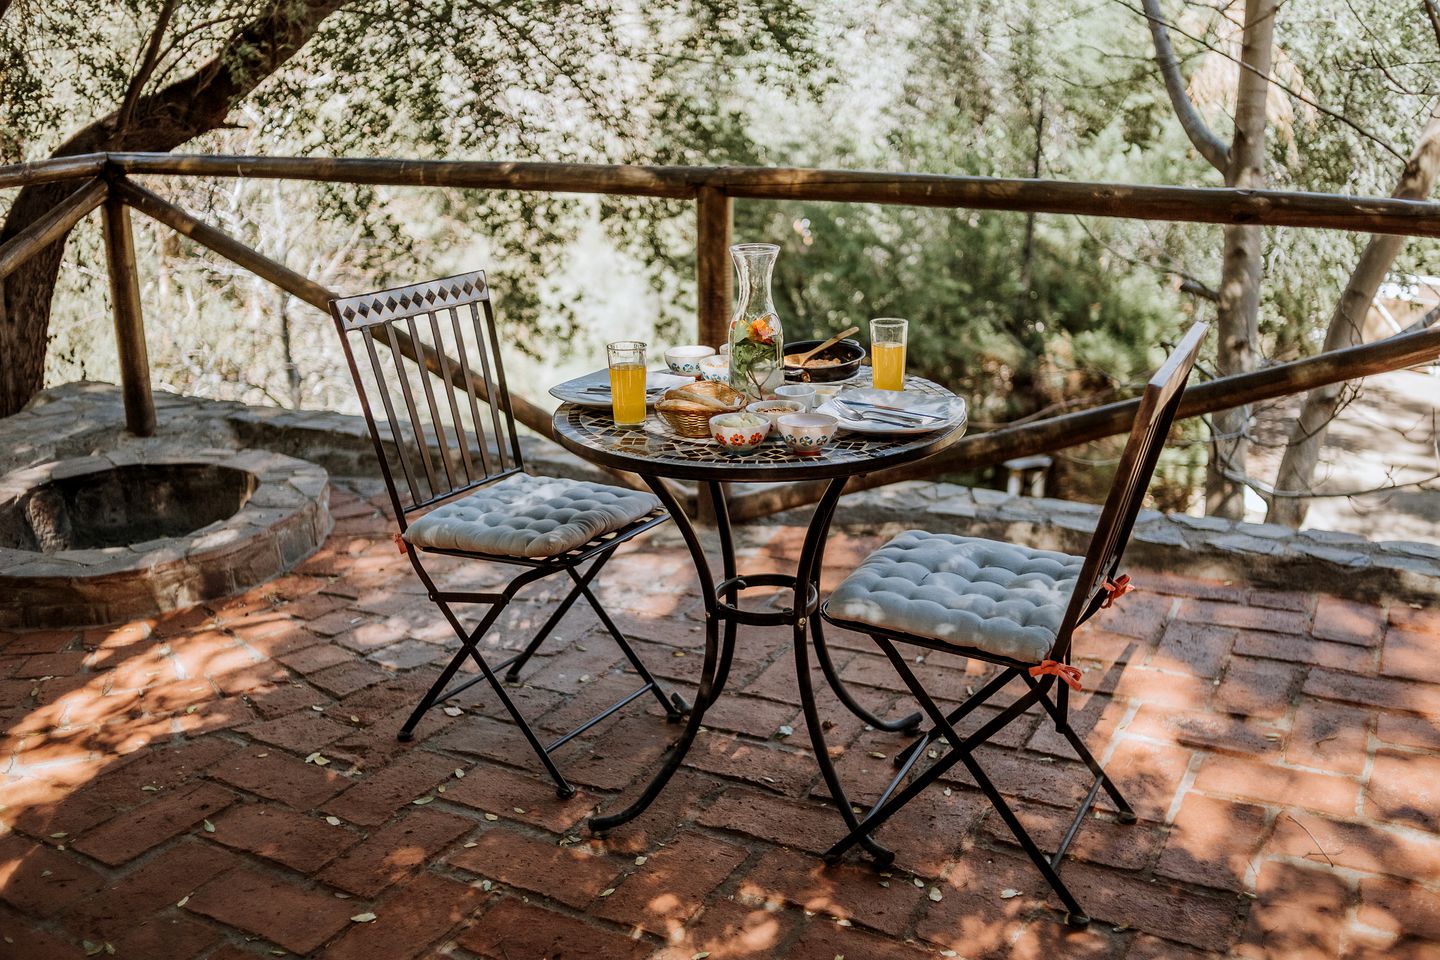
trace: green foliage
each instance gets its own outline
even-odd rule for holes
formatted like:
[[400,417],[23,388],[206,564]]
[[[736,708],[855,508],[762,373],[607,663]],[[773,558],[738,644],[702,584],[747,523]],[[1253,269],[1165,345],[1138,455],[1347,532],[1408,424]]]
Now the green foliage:
[[[260,87],[233,117],[241,129],[216,131],[192,145],[201,151],[697,164],[765,164],[1217,186],[1221,181],[1181,132],[1152,62],[1149,36],[1137,4],[1057,0],[899,0],[885,5],[708,0],[644,6],[573,0],[477,5],[453,0],[356,0],[328,18],[301,53]],[[994,423],[1131,390],[1190,321],[1213,314],[1211,302],[1180,290],[1182,280],[1213,288],[1219,273],[1219,228],[1090,218],[835,204],[737,200],[735,238],[782,243],[775,279],[777,307],[790,338],[827,334],[878,315],[910,318],[912,367],[974,396],[976,424]],[[676,201],[314,186],[286,188],[290,225],[276,232],[270,192],[174,186],[175,198],[295,266],[349,290],[482,262],[497,278],[513,347],[538,358],[584,349],[619,314],[642,312],[657,341],[684,340],[694,314],[693,205]],[[1433,68],[1440,46],[1420,4],[1362,0],[1293,0],[1280,6],[1268,178],[1278,188],[1387,194],[1437,92]],[[162,0],[107,3],[15,1],[0,30],[0,163],[41,157],[80,126],[112,112],[125,96]],[[1259,352],[1282,359],[1314,350],[1364,238],[1326,230],[1268,232]],[[180,322],[156,352],[198,382],[204,369],[221,369],[272,396],[270,349],[226,368],[224,330],[260,330],[274,310],[221,270],[186,272],[167,261],[176,303],[201,303],[216,343],[200,343]],[[1237,51],[1233,10],[1167,1],[1176,45],[1202,114],[1227,139]],[[149,93],[213,58],[238,62],[226,39],[276,0],[178,0]],[[599,244],[643,271],[652,291],[647,305],[610,302],[565,280]],[[73,376],[96,318],[75,294],[63,300],[51,370]],[[1166,476],[1181,502],[1204,448],[1172,452]],[[1435,243],[1409,242],[1396,271],[1424,273]],[[302,355],[317,381],[306,388],[324,403],[331,367]],[[80,243],[71,254],[89,268],[94,246]],[[169,304],[157,285],[147,288],[147,307]]]

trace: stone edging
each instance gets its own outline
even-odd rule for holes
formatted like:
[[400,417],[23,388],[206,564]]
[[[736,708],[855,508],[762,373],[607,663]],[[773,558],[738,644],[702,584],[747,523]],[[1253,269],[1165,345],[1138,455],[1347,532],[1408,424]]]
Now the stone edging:
[[318,465],[267,451],[214,448],[195,449],[154,443],[27,467],[0,478],[0,501],[11,499],[46,481],[135,465],[201,464],[244,471],[257,478],[254,490],[237,512],[183,537],[162,538],[129,546],[41,553],[0,547],[0,626],[90,625],[130,620],[237,593],[287,571],[317,549],[331,531],[328,473]]

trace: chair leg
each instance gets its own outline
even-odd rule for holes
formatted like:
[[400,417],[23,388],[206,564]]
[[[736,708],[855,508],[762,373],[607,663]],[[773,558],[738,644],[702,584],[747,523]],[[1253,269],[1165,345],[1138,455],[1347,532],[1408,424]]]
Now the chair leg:
[[811,617],[813,642],[817,661],[831,689],[850,712],[873,728],[888,732],[916,733],[923,718],[921,713],[914,712],[891,721],[883,720],[860,704],[842,681],[834,667],[823,632],[823,617]]
[[[512,683],[518,682],[521,670],[543,643],[580,596],[585,584],[598,572],[598,568],[603,564],[603,558],[591,567],[581,582],[577,583],[555,609],[524,649],[512,659],[505,675],[506,681]],[[571,568],[572,577],[577,576]]]
[[[666,712],[667,722],[677,722],[689,712],[690,704],[677,692],[666,693],[663,687],[653,676],[633,649],[630,643],[598,600],[588,586],[589,575],[582,581],[574,570],[569,569],[570,576],[577,581],[577,590],[581,592],[639,676],[650,688]],[[595,573],[593,566],[589,574]]]
[[[567,799],[575,794],[576,790],[562,775],[524,717],[513,702],[499,678],[493,671],[476,646],[484,631],[478,628],[468,635],[447,602],[437,600],[437,605],[462,641],[462,649],[457,656],[457,660],[468,656],[474,661],[513,721],[520,730],[556,785],[556,795],[562,799]],[[480,625],[487,629],[498,615],[498,608],[503,609],[509,598],[505,602],[497,603],[488,613]],[[458,669],[458,663],[453,661],[447,669],[453,676],[454,669]],[[418,717],[412,717],[411,727]]]
[[802,619],[793,629],[793,648],[799,693],[814,754],[833,802],[853,836],[875,859],[878,865],[887,866],[894,860],[895,853],[878,843],[867,832],[861,833],[861,825],[853,810],[830,757],[811,682],[807,654],[806,620]]
[[443,605],[441,605],[461,639],[462,647],[418,704],[397,735],[397,739],[406,743],[412,739],[414,730],[425,713],[434,706],[468,655],[470,649],[489,629],[518,590],[516,584],[512,582],[501,595],[501,599],[491,606],[473,632],[468,635]]
[[1086,927],[1090,920],[1059,875],[1051,861],[1039,848],[1006,801],[968,751],[962,757],[967,770],[1015,837],[1040,873],[1065,906],[1067,924],[1076,927]]
[[[1088,926],[1089,918],[1058,874],[1057,862],[1075,831],[1079,818],[1053,862],[1042,852],[973,756],[973,749],[984,742],[1039,700],[1055,715],[1044,688],[1026,675],[1029,691],[970,736],[962,739],[949,719],[924,689],[904,659],[887,638],[877,637],[877,641],[907,687],[920,703],[935,727],[927,737],[939,732],[951,745],[951,751],[918,777],[896,796],[870,812],[857,830],[826,854],[827,862],[858,839],[854,833],[869,833],[958,761],[962,763],[1065,907],[1067,924],[1077,927]],[[985,687],[992,694],[1002,678],[1007,682],[1016,671],[1007,670]],[[1093,788],[1079,814],[1081,819],[1094,795]],[[908,762],[897,778],[904,776],[910,767]],[[897,785],[893,781],[887,793]]]
[[[1065,738],[1077,756],[1088,768],[1117,808],[1119,821],[1127,825],[1136,823],[1137,816],[1116,785],[1069,723],[1062,706],[1052,705],[1047,697],[1041,695],[1040,702],[1055,722],[1057,731]],[[1066,688],[1062,685],[1056,697],[1064,696]],[[1025,680],[1034,688],[1036,682],[1026,675]]]
[[[985,703],[1000,689],[1009,683],[1018,673],[1012,668],[1006,668],[1001,671],[948,715],[946,719],[952,725],[958,722]],[[895,754],[893,762],[897,768],[912,762],[914,756],[934,742],[942,734],[937,728],[933,727],[911,744]],[[878,644],[881,638],[873,637]]]

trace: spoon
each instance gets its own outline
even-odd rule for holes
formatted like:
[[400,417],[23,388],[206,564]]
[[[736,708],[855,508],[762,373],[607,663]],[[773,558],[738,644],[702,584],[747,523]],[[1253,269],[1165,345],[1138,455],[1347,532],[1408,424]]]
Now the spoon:
[[859,331],[859,326],[852,326],[802,354],[788,355],[784,356],[784,365],[794,367],[802,367],[805,362],[813,356],[820,353],[849,336]]

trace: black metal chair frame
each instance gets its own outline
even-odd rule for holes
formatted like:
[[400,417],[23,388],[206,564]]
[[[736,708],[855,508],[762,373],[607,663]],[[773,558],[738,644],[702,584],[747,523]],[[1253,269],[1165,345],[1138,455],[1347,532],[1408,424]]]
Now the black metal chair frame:
[[[819,608],[825,621],[872,636],[929,719],[930,729],[893,758],[898,771],[858,823],[835,774],[820,726],[807,716],[813,743],[833,800],[852,829],[824,854],[831,864],[859,842],[882,864],[888,864],[895,854],[876,843],[872,833],[921,792],[960,762],[987,798],[1065,906],[1067,924],[1084,927],[1090,920],[1060,876],[1061,862],[1103,787],[1117,809],[1121,823],[1134,823],[1137,816],[1069,722],[1069,686],[1056,678],[1070,665],[1073,630],[1112,602],[1120,561],[1207,327],[1197,322],[1149,381],[1141,396],[1133,427],[1080,571],[1075,588],[1046,661],[1045,673],[1031,674],[1038,665],[910,634],[878,630],[874,626],[829,615],[826,603]],[[1094,777],[1092,783],[1055,852],[1048,856],[1039,848],[973,755],[976,750],[1038,703]],[[903,643],[1001,665],[999,673],[947,715],[928,694],[894,644]],[[954,726],[1018,677],[1027,690],[966,737]],[[949,748],[906,784],[918,762],[937,741]],[[801,670],[801,683],[806,686],[807,674]]]
[[[626,526],[554,557],[534,558],[445,549],[417,548],[397,534],[396,541],[460,642],[460,648],[415,708],[397,736],[407,742],[426,711],[484,680],[524,735],[563,798],[576,793],[550,757],[557,749],[648,692],[656,697],[673,723],[690,710],[682,696],[665,693],[589,587],[620,545],[670,519],[662,506]],[[477,272],[333,300],[330,306],[401,533],[418,514],[525,471],[506,381],[488,288],[483,272]],[[543,745],[499,679],[512,683],[576,601],[583,596],[642,680],[641,686],[560,737]],[[573,581],[572,588],[521,651],[492,666],[478,648],[479,642],[525,585],[562,573]],[[424,566],[425,555],[460,557],[526,568],[499,592],[453,591],[440,588]],[[351,338],[362,339],[388,428],[389,450],[373,410]],[[406,418],[404,423],[375,344],[389,348]],[[452,605],[481,604],[490,607],[468,631]],[[429,414],[428,422],[419,416],[407,358],[414,367]],[[467,659],[477,665],[479,675],[448,687]],[[496,444],[491,449],[477,400],[487,406]],[[456,355],[450,356],[441,331],[449,327]],[[472,345],[480,363],[478,372],[468,356]],[[396,466],[406,485],[407,498],[397,484]],[[465,327],[473,329],[474,343],[468,345]],[[472,420],[466,425],[462,410],[468,410]]]

